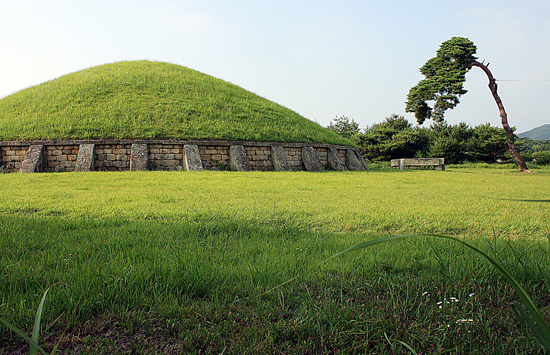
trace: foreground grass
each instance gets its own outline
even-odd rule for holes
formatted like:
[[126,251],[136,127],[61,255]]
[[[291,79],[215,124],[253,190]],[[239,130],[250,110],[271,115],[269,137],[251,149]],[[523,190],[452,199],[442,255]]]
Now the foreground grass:
[[289,142],[312,142],[354,145],[352,142],[288,109],[227,82],[181,66],[166,63],[139,61],[135,62],[120,62],[91,68],[63,76],[57,79],[18,92],[0,100],[0,140],[140,138],[145,139],[224,140]]
[[[396,353],[407,351],[401,340],[420,353],[458,352],[511,353],[537,352],[535,343],[525,337],[509,306],[514,294],[486,262],[455,244],[421,237],[388,244],[331,262],[279,290],[260,297],[263,292],[303,272],[308,266],[360,241],[391,234],[411,232],[431,232],[452,234],[464,238],[495,256],[521,281],[542,308],[549,304],[548,264],[549,170],[528,176],[501,170],[460,170],[454,171],[385,171],[312,174],[308,173],[171,173],[163,172],[3,175],[0,196],[0,271],[0,312],[18,326],[29,331],[43,290],[51,286],[45,315],[47,340],[54,344],[65,324],[70,323],[70,333],[61,345],[66,349],[79,349],[80,353],[111,353],[133,348],[135,352],[178,351],[241,353],[317,353],[321,352]],[[5,329],[1,330],[0,344],[11,351],[22,344]]]

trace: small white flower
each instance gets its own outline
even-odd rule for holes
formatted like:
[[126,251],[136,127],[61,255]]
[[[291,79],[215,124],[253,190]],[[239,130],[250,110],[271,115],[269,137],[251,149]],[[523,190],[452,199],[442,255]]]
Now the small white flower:
[[455,322],[457,323],[462,323],[469,322],[473,322],[473,319],[460,319]]
[[475,293],[471,293],[467,296],[471,297],[475,295]]

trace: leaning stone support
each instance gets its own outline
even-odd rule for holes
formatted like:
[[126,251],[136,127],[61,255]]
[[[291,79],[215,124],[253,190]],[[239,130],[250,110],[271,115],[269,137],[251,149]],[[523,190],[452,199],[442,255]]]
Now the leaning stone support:
[[346,152],[346,164],[349,170],[361,170],[364,168],[363,167],[360,162],[355,153],[353,149],[347,149]]
[[302,147],[302,160],[305,167],[307,171],[312,171],[317,172],[326,171],[316,151],[313,147],[309,146]]
[[130,162],[130,171],[144,170],[148,170],[148,149],[147,144],[132,144]]
[[79,150],[75,167],[75,172],[86,172],[93,171],[95,167],[95,144],[79,144]]
[[365,170],[369,170],[368,166],[362,155],[361,155],[359,151],[355,150],[354,152],[364,171]]
[[26,173],[43,172],[45,164],[44,151],[44,145],[31,145],[26,153],[20,169],[20,173]]
[[287,158],[287,154],[282,146],[275,145],[271,147],[273,165],[276,171],[290,171],[292,170]]
[[186,171],[202,171],[203,169],[202,161],[200,156],[199,149],[197,145],[184,145],[183,154],[183,165]]
[[335,170],[342,171],[348,170],[342,158],[337,149],[333,147],[329,147],[327,150],[328,156],[328,163],[329,161],[331,167]]
[[231,170],[236,171],[251,171],[252,169],[243,145],[232,145],[229,150],[230,166]]

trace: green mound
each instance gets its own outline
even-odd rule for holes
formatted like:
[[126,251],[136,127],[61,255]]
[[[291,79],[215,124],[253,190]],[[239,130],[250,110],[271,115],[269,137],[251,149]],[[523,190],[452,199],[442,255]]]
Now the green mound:
[[290,110],[227,82],[181,66],[161,62],[131,61],[104,65],[76,72],[15,93],[0,100],[0,140],[107,139],[162,139],[268,141],[281,142],[310,142],[353,145],[353,143]]

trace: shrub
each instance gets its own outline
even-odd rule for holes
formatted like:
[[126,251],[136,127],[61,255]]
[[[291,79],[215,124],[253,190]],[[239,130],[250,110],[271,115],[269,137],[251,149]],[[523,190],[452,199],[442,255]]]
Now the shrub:
[[541,152],[536,152],[532,154],[533,158],[533,161],[536,162],[537,165],[549,165],[550,163],[550,151],[545,151]]

